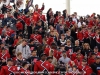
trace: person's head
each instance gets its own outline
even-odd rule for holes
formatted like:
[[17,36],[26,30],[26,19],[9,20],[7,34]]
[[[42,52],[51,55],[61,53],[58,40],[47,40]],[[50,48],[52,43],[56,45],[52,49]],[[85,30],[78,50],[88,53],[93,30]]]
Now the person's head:
[[20,52],[17,53],[17,58],[22,59],[23,57],[22,58],[22,53]]
[[35,48],[33,51],[32,49],[31,55],[35,57],[36,55],[37,57],[37,50]]
[[65,50],[65,46],[63,45],[60,46],[61,51],[64,51]]
[[87,60],[85,59],[82,60],[82,64],[84,67],[87,63]]
[[71,45],[71,41],[68,39],[66,42],[67,46],[70,46]]
[[38,34],[40,32],[37,30],[35,30],[35,34]]
[[11,17],[11,12],[8,11],[7,13],[7,17]]
[[13,60],[10,58],[8,58],[7,61],[7,65],[9,66],[13,66]]
[[62,24],[62,20],[60,18],[58,21],[61,26]]
[[84,43],[83,48],[86,49],[90,49],[90,47],[89,43]]
[[78,70],[77,69],[77,66],[73,66],[72,69],[74,71]]
[[1,42],[0,44],[0,48],[4,48],[5,46],[5,44]]
[[80,47],[76,47],[75,49],[76,53],[81,53],[81,48]]
[[11,28],[10,26],[7,26],[7,29],[8,31],[12,29]]
[[25,61],[22,63],[22,67],[25,69],[28,69],[29,67],[29,63]]
[[58,12],[58,16],[61,16],[61,12]]
[[47,57],[45,53],[42,53],[40,56],[41,60],[44,61],[45,61]]
[[61,34],[61,39],[65,39],[65,35],[63,34]]
[[76,56],[79,61],[81,57],[81,53],[78,53]]
[[22,45],[25,46],[27,45],[27,40],[25,39],[22,40]]
[[1,48],[2,52],[2,53],[6,53],[6,49],[3,47]]
[[53,59],[53,57],[47,57],[47,61],[51,63]]
[[98,53],[98,47],[96,45],[94,48],[94,53]]
[[52,30],[53,32],[54,28],[51,24],[49,27],[51,32]]
[[42,15],[42,11],[40,11],[40,15]]
[[18,39],[22,39],[23,37],[23,35],[21,33],[19,36],[18,34]]
[[54,43],[51,44],[51,49],[56,49],[57,47],[58,46]]
[[100,63],[100,56],[96,56],[96,63]]
[[96,54],[95,53],[91,53],[91,56],[94,60],[96,58]]
[[63,14],[66,14],[67,12],[66,8],[64,11],[63,9]]
[[32,45],[34,44],[34,40],[32,38],[30,41],[31,46]]
[[71,35],[71,31],[68,29],[66,32],[67,36],[70,36]]
[[37,22],[38,26],[41,26],[42,24],[41,20],[40,20]]
[[65,57],[67,56],[66,51],[62,51],[62,56]]
[[79,46],[80,42],[79,44],[79,40],[75,40],[75,45],[78,46]]
[[38,4],[37,5],[36,3],[35,8],[38,9]]
[[77,12],[74,12],[75,18],[77,16]]

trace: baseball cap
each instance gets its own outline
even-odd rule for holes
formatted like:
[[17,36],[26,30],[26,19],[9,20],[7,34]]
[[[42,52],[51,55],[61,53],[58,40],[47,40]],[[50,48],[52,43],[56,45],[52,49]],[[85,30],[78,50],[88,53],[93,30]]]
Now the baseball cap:
[[96,59],[100,59],[100,56],[96,56]]
[[96,47],[95,45],[94,49],[98,49],[97,45]]

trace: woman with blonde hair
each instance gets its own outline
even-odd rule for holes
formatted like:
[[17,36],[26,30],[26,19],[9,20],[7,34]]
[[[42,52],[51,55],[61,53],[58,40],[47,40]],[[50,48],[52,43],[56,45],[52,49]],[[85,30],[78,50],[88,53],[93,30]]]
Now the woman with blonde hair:
[[89,58],[88,57],[92,51],[90,47],[89,43],[85,43],[83,44],[83,48],[82,53],[84,57],[85,55],[85,58]]

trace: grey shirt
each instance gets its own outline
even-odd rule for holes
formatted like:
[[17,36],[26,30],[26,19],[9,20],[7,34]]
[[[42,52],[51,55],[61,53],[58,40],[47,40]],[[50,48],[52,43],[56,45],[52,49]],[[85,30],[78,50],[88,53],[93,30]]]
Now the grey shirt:
[[21,43],[20,46],[19,44],[16,48],[16,54],[19,52],[21,52],[24,59],[25,57],[27,60],[28,56],[29,58],[31,54],[30,48],[27,44],[24,48]]
[[62,55],[61,59],[60,57],[58,62],[62,61],[65,65],[66,64],[70,62],[71,61],[70,58],[66,57],[65,59]]

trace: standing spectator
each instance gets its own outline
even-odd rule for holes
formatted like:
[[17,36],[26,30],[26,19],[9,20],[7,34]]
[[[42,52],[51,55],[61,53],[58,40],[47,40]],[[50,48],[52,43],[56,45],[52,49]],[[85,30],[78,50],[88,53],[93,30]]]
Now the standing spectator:
[[35,7],[34,11],[38,11],[36,12],[40,13],[40,11],[43,11],[45,7],[44,3],[43,2],[41,9],[38,8],[38,4],[35,5]]
[[27,45],[27,41],[24,39],[23,39],[21,44],[16,47],[16,53],[21,52],[23,57],[26,59],[29,57],[30,57],[31,52],[29,46]]
[[51,8],[47,11],[46,17],[47,17],[48,24],[49,26],[49,21],[51,17],[53,14],[52,8]]

